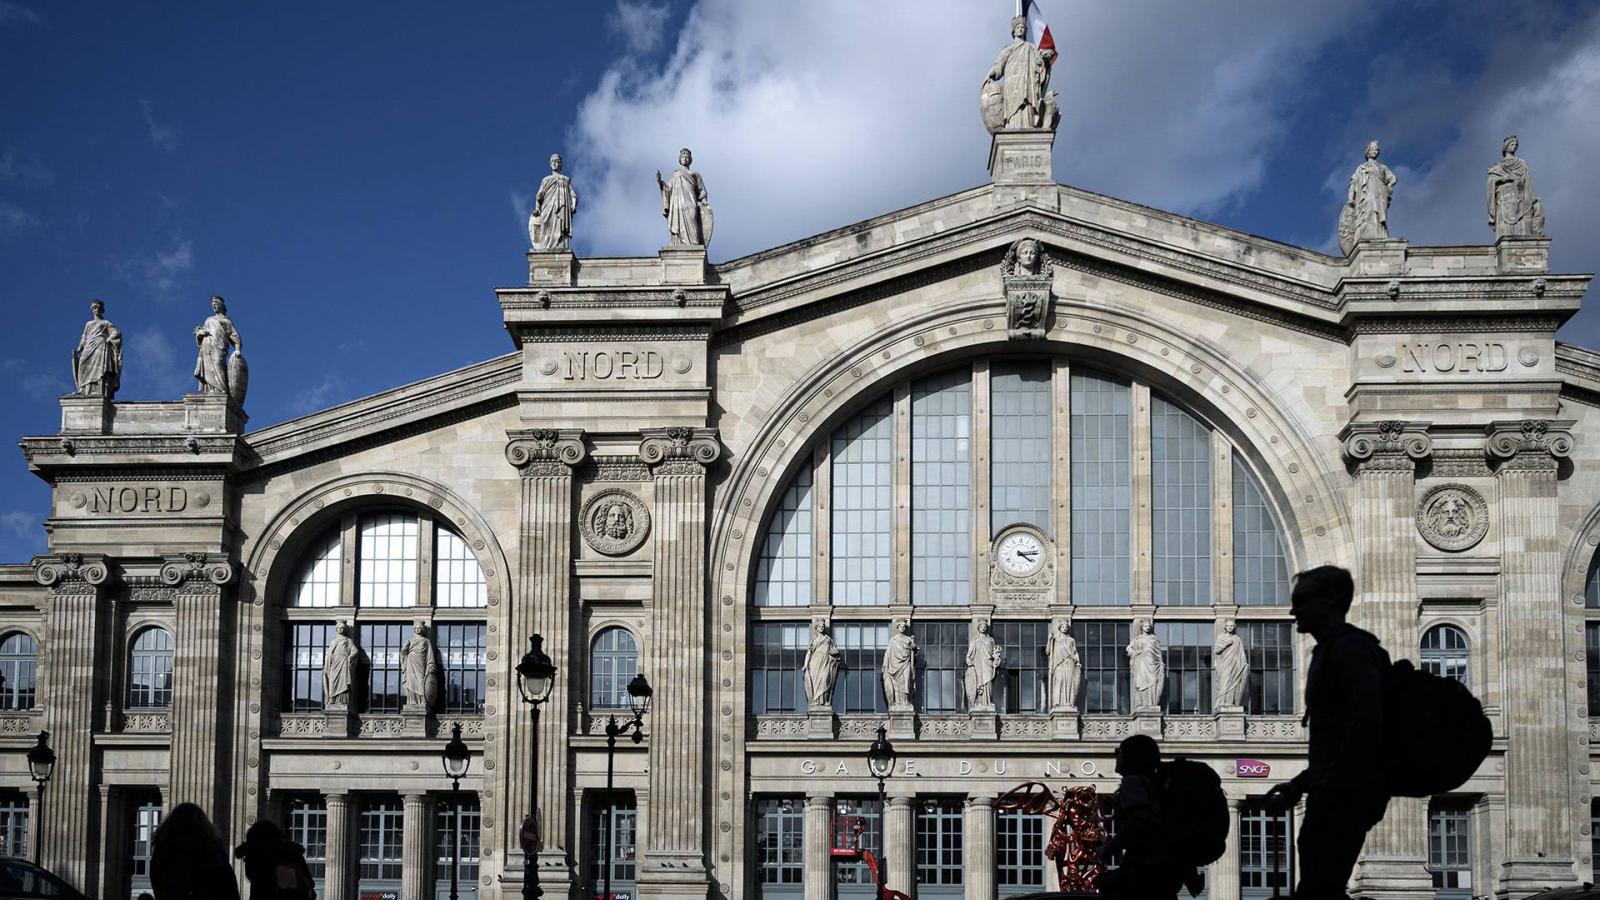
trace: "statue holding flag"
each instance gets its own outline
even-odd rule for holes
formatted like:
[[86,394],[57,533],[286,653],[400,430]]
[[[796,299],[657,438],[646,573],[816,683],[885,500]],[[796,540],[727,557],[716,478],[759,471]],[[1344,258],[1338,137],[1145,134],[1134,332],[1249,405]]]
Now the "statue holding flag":
[[1048,88],[1052,64],[1057,54],[1047,26],[1040,21],[1036,23],[1039,34],[1037,46],[1030,38],[1030,18],[1038,18],[1032,0],[1023,0],[1021,13],[1012,20],[1013,42],[1002,50],[986,77],[980,95],[981,111],[985,125],[991,133],[1010,130],[1051,128],[1059,118],[1059,112],[1054,109],[1054,100]]

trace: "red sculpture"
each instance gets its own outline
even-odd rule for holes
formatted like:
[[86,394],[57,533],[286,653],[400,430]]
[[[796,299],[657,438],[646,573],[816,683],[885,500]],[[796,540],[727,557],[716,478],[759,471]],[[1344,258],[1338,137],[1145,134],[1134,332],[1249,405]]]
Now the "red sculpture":
[[1055,861],[1060,891],[1094,891],[1097,879],[1104,870],[1097,851],[1107,838],[1106,826],[1110,813],[1093,786],[1063,787],[1058,800],[1047,785],[1039,782],[1027,782],[1003,794],[996,802],[997,810],[1018,810],[1026,813],[1052,816],[1055,820],[1045,850],[1046,857]]
[[[833,820],[832,838],[830,856],[835,859],[846,861],[863,861],[867,867],[875,885],[880,884],[883,875],[880,871],[881,862],[870,850],[861,847],[861,837],[865,829],[864,817],[852,815],[836,815]],[[907,893],[885,887],[882,894],[883,900],[913,900]]]

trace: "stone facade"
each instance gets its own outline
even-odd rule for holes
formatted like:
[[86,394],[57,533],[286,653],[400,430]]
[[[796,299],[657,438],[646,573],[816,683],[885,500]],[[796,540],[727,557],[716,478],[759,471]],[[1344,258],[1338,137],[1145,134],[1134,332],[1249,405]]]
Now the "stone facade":
[[[751,636],[758,627],[830,619],[850,667],[842,625],[1032,621],[1288,622],[1282,603],[1246,608],[1235,596],[1228,461],[1257,481],[1291,570],[1329,562],[1353,567],[1361,590],[1354,615],[1398,657],[1416,657],[1428,628],[1454,624],[1497,735],[1492,756],[1452,802],[1468,816],[1470,892],[1522,897],[1536,886],[1591,878],[1591,725],[1585,688],[1586,586],[1600,525],[1600,354],[1556,343],[1555,330],[1579,308],[1589,277],[1548,272],[1544,239],[1506,238],[1486,247],[1415,247],[1398,238],[1364,242],[1339,259],[1056,184],[1048,176],[1050,134],[1012,133],[1002,149],[1046,168],[998,172],[995,183],[722,264],[707,265],[703,247],[672,247],[651,258],[575,260],[567,251],[529,253],[530,284],[496,291],[514,353],[253,433],[225,395],[192,395],[171,404],[64,398],[61,432],[22,440],[28,466],[53,487],[49,555],[0,569],[0,632],[28,634],[39,646],[37,699],[0,717],[0,782],[37,810],[22,752],[47,728],[60,760],[33,831],[45,864],[93,894],[127,897],[138,876],[129,849],[151,808],[199,802],[235,842],[252,821],[315,812],[327,847],[322,896],[345,900],[382,888],[421,898],[438,889],[433,832],[449,796],[438,758],[451,722],[461,721],[475,757],[462,789],[477,800],[481,853],[469,883],[478,896],[519,897],[526,869],[517,836],[536,779],[545,839],[535,858],[547,896],[580,897],[591,875],[608,765],[590,647],[605,628],[622,628],[656,693],[642,742],[617,744],[614,796],[628,799],[630,856],[617,882],[644,897],[851,897],[826,853],[840,806],[877,800],[863,754],[878,723],[889,718],[899,755],[883,820],[890,887],[914,890],[919,834],[964,834],[964,881],[920,887],[919,895],[988,898],[1016,890],[995,799],[1027,779],[1113,787],[1111,748],[1136,730],[1220,769],[1238,827],[1210,877],[1211,897],[1255,896],[1261,872],[1241,856],[1240,832],[1268,784],[1234,768],[1241,758],[1267,763],[1274,783],[1301,770],[1306,749],[1294,697],[1273,716],[1232,708],[1190,715],[1046,707],[1035,714],[924,708],[891,716],[840,708],[756,714]],[[911,422],[920,379],[947,370],[971,387],[968,564],[955,606],[918,602],[914,525],[890,511],[883,603],[835,603],[830,510],[845,488],[828,474],[829,435],[879,397],[890,412],[891,509],[914,505]],[[1075,600],[1069,374],[1082,367],[1127,379],[1132,407],[1128,597],[1116,605]],[[435,708],[324,710],[290,648],[334,619],[353,619],[371,660],[358,692],[376,696],[384,630],[425,618],[435,628],[482,629],[477,705],[464,711],[449,685]],[[991,570],[990,461],[999,413],[985,408],[1001,365],[1031,359],[1049,372],[1055,501],[1032,527],[1051,562],[1036,575]],[[1150,405],[1172,402],[1209,428],[1213,477],[1207,604],[1164,606],[1153,559]],[[1369,896],[1430,897],[1426,808],[1399,802],[1373,836],[1356,879]],[[762,605],[753,596],[774,516],[803,472],[811,520],[799,603]],[[404,602],[368,607],[369,522],[379,513],[422,526]],[[1046,305],[1038,328],[1019,334],[1000,268],[1021,238],[1036,240],[1049,279],[1025,301]],[[536,631],[561,671],[534,738],[513,668]],[[138,638],[156,626],[170,637],[171,695],[151,694]],[[464,548],[475,603],[448,600],[447,546]],[[379,821],[392,823],[404,864],[387,872],[382,844]],[[1297,638],[1288,672],[1297,698],[1311,647]],[[792,869],[773,864],[781,833],[793,836]]]

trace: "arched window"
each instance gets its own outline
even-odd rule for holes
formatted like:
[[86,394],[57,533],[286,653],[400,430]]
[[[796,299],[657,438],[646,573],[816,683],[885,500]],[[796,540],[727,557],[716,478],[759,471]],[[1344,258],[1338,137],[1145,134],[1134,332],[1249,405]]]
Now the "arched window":
[[292,596],[292,605],[300,607],[336,607],[342,605],[342,552],[341,535],[338,529],[333,529],[317,540],[300,568]]
[[1421,666],[1423,670],[1442,677],[1454,678],[1470,688],[1470,658],[1468,638],[1463,630],[1451,624],[1440,624],[1432,627],[1425,632],[1421,645]]
[[37,647],[33,637],[21,632],[14,632],[0,639],[0,675],[5,679],[0,689],[0,709],[11,710],[25,710],[34,708],[36,697]]
[[630,706],[626,686],[639,670],[637,642],[629,631],[621,626],[602,629],[593,639],[590,656],[590,690],[589,703],[591,709],[621,709]]
[[135,636],[129,656],[128,703],[129,709],[164,708],[171,706],[173,679],[173,641],[170,633],[162,627],[150,627],[141,631]]

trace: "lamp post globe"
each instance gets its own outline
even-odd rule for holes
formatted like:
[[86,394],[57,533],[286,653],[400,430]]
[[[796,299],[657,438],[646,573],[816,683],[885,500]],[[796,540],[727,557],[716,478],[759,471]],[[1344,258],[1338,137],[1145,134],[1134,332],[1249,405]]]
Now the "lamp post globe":
[[629,682],[626,688],[630,699],[630,706],[636,720],[641,721],[648,711],[653,695],[653,690],[643,673],[638,673]]
[[[534,840],[525,840],[523,846],[525,857],[522,893],[524,900],[532,900],[542,896],[537,859],[537,853],[542,842],[538,799],[539,763],[539,730],[540,706],[549,699],[557,676],[557,668],[550,657],[543,649],[543,637],[535,632],[529,639],[530,647],[516,666],[518,689],[523,701],[530,706],[532,723],[530,781],[530,810],[526,821],[533,824]],[[525,824],[523,831],[529,831]]]

